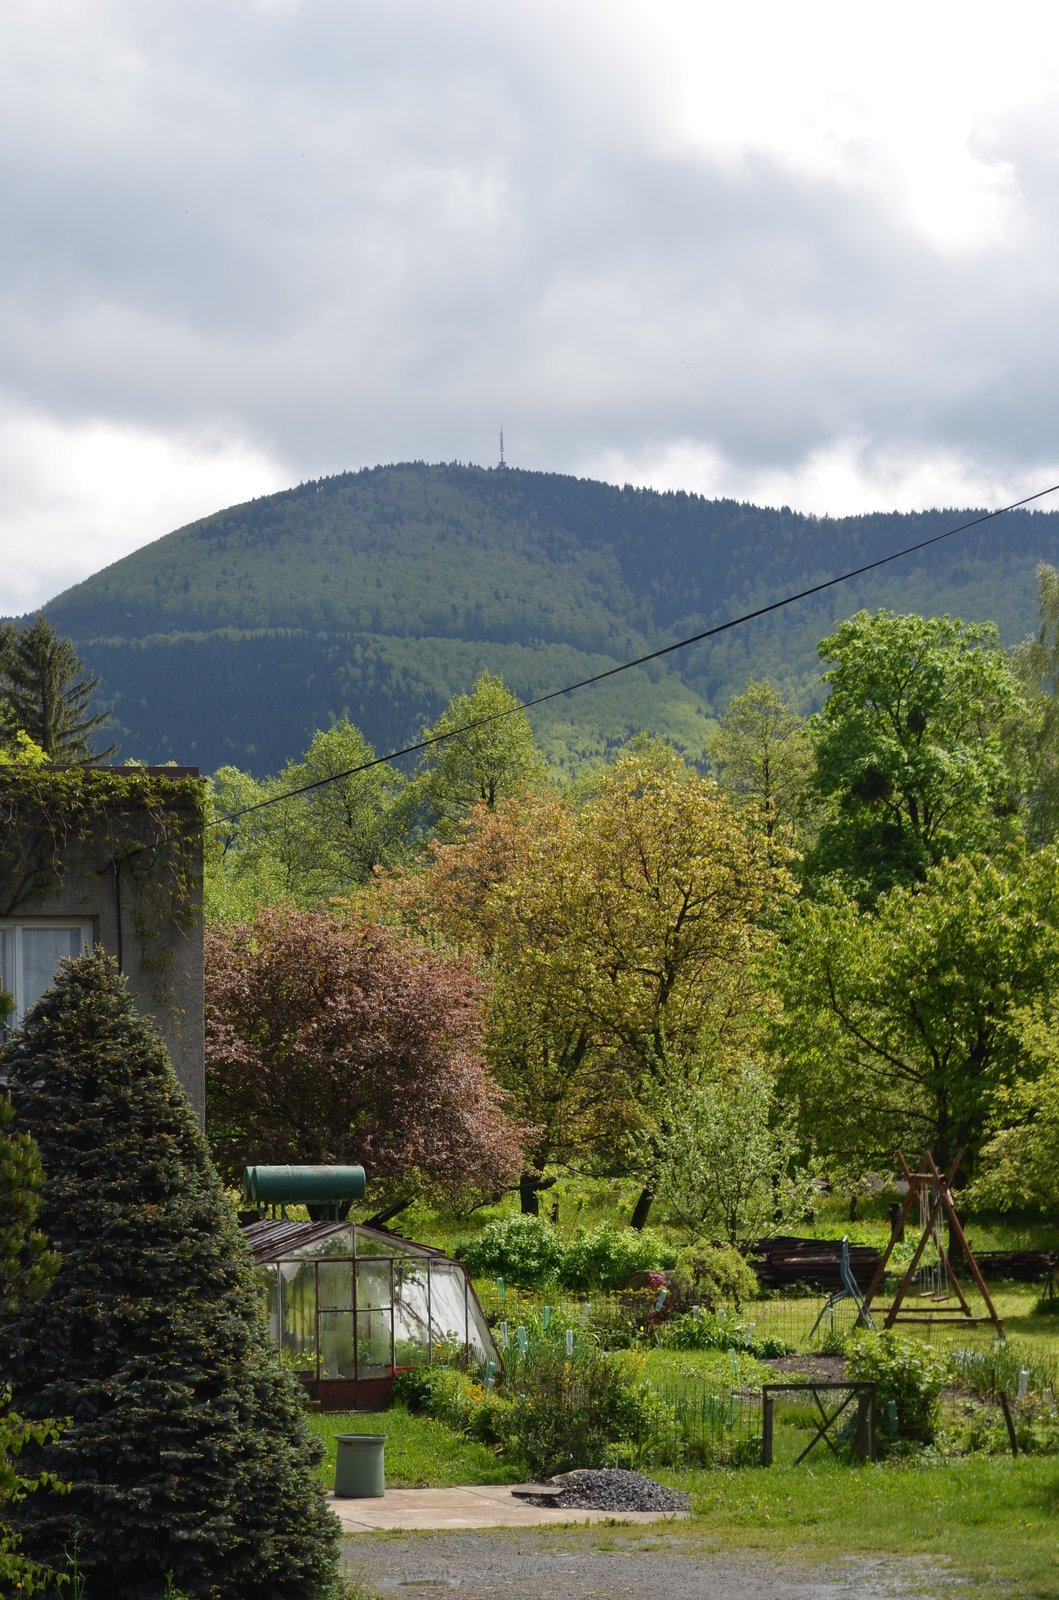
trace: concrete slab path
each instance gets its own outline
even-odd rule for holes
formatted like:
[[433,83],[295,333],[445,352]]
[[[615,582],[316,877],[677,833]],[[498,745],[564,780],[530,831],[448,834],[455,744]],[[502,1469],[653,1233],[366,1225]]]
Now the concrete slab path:
[[328,1502],[347,1533],[381,1530],[407,1530],[483,1529],[502,1527],[537,1527],[576,1523],[595,1523],[610,1520],[632,1523],[648,1523],[683,1518],[687,1513],[659,1512],[626,1512],[559,1509],[530,1505],[516,1497],[516,1491],[545,1493],[554,1486],[529,1484],[525,1485],[483,1485],[442,1488],[390,1489],[381,1497],[356,1498],[328,1496]]

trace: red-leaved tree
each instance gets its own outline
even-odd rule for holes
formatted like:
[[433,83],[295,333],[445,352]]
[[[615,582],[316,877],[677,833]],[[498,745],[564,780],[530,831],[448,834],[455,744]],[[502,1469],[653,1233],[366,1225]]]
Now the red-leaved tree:
[[216,1162],[232,1180],[251,1163],[363,1163],[373,1198],[384,1200],[423,1187],[457,1201],[471,1193],[496,1192],[516,1180],[521,1164],[518,1132],[506,1117],[501,1095],[482,1054],[482,986],[471,964],[402,942],[375,924],[352,925],[320,912],[267,907],[251,925],[224,926],[208,931],[206,954],[206,1058],[207,1126]]

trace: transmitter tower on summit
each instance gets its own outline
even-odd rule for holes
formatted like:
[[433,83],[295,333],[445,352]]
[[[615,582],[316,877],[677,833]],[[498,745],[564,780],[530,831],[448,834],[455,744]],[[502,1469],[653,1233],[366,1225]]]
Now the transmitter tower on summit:
[[504,454],[504,436],[502,426],[499,435],[500,448],[498,470],[507,470],[507,465]]

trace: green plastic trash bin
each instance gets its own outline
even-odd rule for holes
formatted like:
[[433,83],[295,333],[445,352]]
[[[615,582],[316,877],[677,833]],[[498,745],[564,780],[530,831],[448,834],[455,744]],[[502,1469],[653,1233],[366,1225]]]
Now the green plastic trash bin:
[[335,1497],[362,1498],[383,1496],[385,1492],[384,1473],[384,1451],[386,1436],[377,1434],[341,1434],[336,1436],[337,1455],[336,1460]]

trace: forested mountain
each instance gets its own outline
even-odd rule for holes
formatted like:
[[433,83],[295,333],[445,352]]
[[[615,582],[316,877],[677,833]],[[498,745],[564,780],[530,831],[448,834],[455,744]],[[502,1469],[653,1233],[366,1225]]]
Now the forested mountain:
[[[532,472],[413,463],[344,474],[237,506],[175,531],[58,596],[44,611],[56,630],[71,637],[113,707],[123,754],[147,761],[196,762],[207,771],[226,761],[264,774],[304,749],[313,730],[346,713],[380,751],[406,742],[487,667],[524,698],[547,692],[951,527],[973,514],[957,511],[831,519]],[[805,709],[817,692],[816,642],[839,620],[865,605],[995,620],[1011,644],[1034,627],[1037,561],[1059,562],[1059,515],[1022,510],[718,638],[552,703],[533,716],[542,745],[554,761],[576,764],[647,727],[699,757],[710,720],[750,676],[770,675]]]

